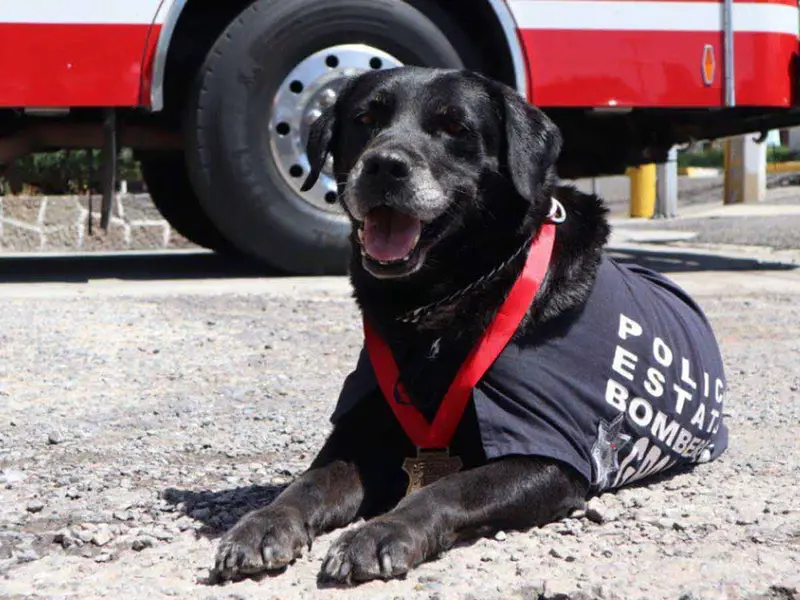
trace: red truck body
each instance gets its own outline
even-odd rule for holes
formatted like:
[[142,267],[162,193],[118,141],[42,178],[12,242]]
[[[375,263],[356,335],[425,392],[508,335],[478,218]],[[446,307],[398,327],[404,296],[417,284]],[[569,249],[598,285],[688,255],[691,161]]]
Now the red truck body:
[[[722,137],[800,124],[797,71],[799,17],[797,0],[243,0],[222,3],[209,0],[28,0],[0,4],[0,167],[26,152],[73,147],[104,148],[115,162],[117,145],[132,147],[142,159],[147,183],[160,209],[182,233],[208,247],[232,246],[297,271],[314,271],[315,261],[335,237],[341,250],[343,228],[332,234],[324,202],[335,202],[335,181],[325,178],[310,196],[299,193],[300,177],[308,166],[300,145],[307,125],[338,89],[318,57],[327,38],[342,40],[329,48],[342,76],[362,58],[385,67],[410,63],[473,68],[510,85],[551,115],[566,137],[558,169],[567,177],[620,173],[629,165],[663,160],[671,146],[696,139]],[[274,92],[269,122],[248,125],[269,128],[271,153],[260,158],[276,166],[259,195],[241,200],[243,213],[225,225],[231,203],[216,208],[214,196],[240,197],[235,185],[253,169],[243,163],[237,175],[224,163],[241,148],[220,142],[217,164],[206,164],[209,143],[200,138],[211,126],[200,121],[216,110],[222,133],[245,114],[236,104],[235,93],[252,100],[265,86]],[[290,200],[301,198],[324,211],[306,224],[316,235],[279,260],[259,240],[256,228],[248,242],[238,238],[245,222],[252,226],[270,210],[249,211],[253,205],[277,195]],[[215,86],[235,94],[206,110],[201,95]],[[358,24],[361,14],[372,10],[385,27],[377,33]],[[315,19],[330,30],[317,41],[307,38]],[[183,183],[168,182],[164,169],[187,170]],[[295,267],[292,257],[313,246],[308,259]],[[293,73],[306,73],[308,81],[292,81]],[[346,24],[335,30],[338,10]],[[297,219],[312,218],[300,207]],[[262,63],[249,64],[257,53]],[[287,23],[300,23],[287,33]]]

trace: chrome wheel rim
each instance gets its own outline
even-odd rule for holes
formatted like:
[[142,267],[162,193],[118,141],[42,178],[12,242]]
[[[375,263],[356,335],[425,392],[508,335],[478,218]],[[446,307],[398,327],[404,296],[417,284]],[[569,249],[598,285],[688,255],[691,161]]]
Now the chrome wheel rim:
[[386,52],[364,44],[346,44],[327,48],[310,55],[296,65],[281,83],[272,104],[269,125],[269,135],[272,158],[284,180],[300,198],[317,209],[333,213],[342,213],[336,201],[336,184],[332,169],[332,160],[329,156],[316,184],[305,193],[299,189],[310,171],[310,167],[305,147],[310,126],[321,114],[323,110],[334,103],[345,79],[369,70],[387,69],[402,66],[400,61]]

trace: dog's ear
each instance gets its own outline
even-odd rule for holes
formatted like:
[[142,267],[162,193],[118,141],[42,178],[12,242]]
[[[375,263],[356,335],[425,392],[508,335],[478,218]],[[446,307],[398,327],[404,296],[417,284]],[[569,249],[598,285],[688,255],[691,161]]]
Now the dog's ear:
[[300,190],[308,191],[317,181],[329,154],[335,146],[339,128],[339,115],[342,107],[347,105],[349,97],[358,78],[352,76],[344,79],[338,90],[338,97],[335,103],[325,109],[322,113],[310,126],[306,149],[310,167],[310,171]]
[[301,188],[304,193],[313,187],[318,179],[330,151],[332,144],[335,140],[337,125],[337,108],[335,104],[326,108],[322,113],[312,124],[310,128],[306,149],[310,167],[310,171]]
[[562,143],[561,133],[555,123],[540,110],[526,102],[515,90],[507,88],[502,90],[503,104],[503,114],[506,146],[504,150],[505,166],[514,185],[519,194],[530,201],[534,200],[538,189],[542,186],[560,154]]

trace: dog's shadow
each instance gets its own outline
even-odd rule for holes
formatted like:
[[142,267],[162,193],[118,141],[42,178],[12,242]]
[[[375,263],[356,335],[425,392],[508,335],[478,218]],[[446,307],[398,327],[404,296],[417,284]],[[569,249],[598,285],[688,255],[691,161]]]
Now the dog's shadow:
[[202,524],[196,530],[198,535],[211,539],[217,539],[233,526],[243,515],[252,510],[268,505],[289,483],[279,485],[253,485],[218,491],[203,490],[199,491],[170,488],[163,491],[162,496],[165,501],[190,518]]
[[[265,506],[274,500],[291,482],[279,485],[254,485],[218,491],[200,491],[169,488],[163,491],[162,496],[165,501],[190,518],[201,523],[200,527],[196,529],[197,535],[210,539],[217,539],[232,527],[243,516],[251,510]],[[657,473],[643,479],[629,483],[621,488],[634,490],[668,482],[678,476],[692,473],[698,465],[676,466],[664,473]],[[469,547],[484,538],[493,536],[498,530],[494,529],[478,532],[474,535],[456,542],[452,549]],[[283,575],[293,563],[279,570],[240,576],[232,581],[247,579],[258,581]],[[207,575],[199,577],[197,583],[208,586],[225,584],[211,568]],[[348,589],[347,585],[317,579],[317,589],[337,588]],[[564,516],[561,521],[577,518],[586,519],[585,514],[582,510],[580,516],[576,513]],[[443,554],[428,560],[433,562],[443,559]],[[593,497],[603,494],[590,493],[587,498],[587,502]],[[535,532],[539,527],[531,527],[527,533]]]
[[[232,527],[243,516],[249,511],[266,506],[276,498],[291,482],[279,485],[254,485],[218,491],[199,491],[168,488],[161,494],[165,501],[190,518],[201,523],[200,527],[196,529],[197,534],[208,539],[217,539]],[[667,472],[654,474],[643,479],[624,485],[622,489],[637,489],[667,482],[678,476],[692,473],[698,465],[691,464],[673,467]],[[474,544],[475,538],[457,543],[458,546]],[[591,493],[588,498],[601,494]]]

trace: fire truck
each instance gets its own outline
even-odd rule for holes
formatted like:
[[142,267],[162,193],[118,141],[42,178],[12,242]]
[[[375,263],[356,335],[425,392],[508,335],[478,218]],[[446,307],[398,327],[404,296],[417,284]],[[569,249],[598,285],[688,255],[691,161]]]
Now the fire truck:
[[566,142],[557,168],[564,179],[622,173],[628,166],[664,161],[669,148],[695,140],[712,139],[799,125],[797,0],[232,0],[25,0],[0,2],[0,166],[26,153],[71,148],[100,149],[104,164],[102,213],[107,222],[114,193],[117,153],[122,146],[133,150],[154,203],[175,229],[197,244],[221,252],[249,256],[294,274],[336,274],[346,271],[349,225],[336,203],[336,186],[329,167],[309,192],[299,190],[309,167],[304,148],[308,127],[334,101],[343,79],[355,73],[409,64],[473,69],[508,84],[551,116],[561,129]]

